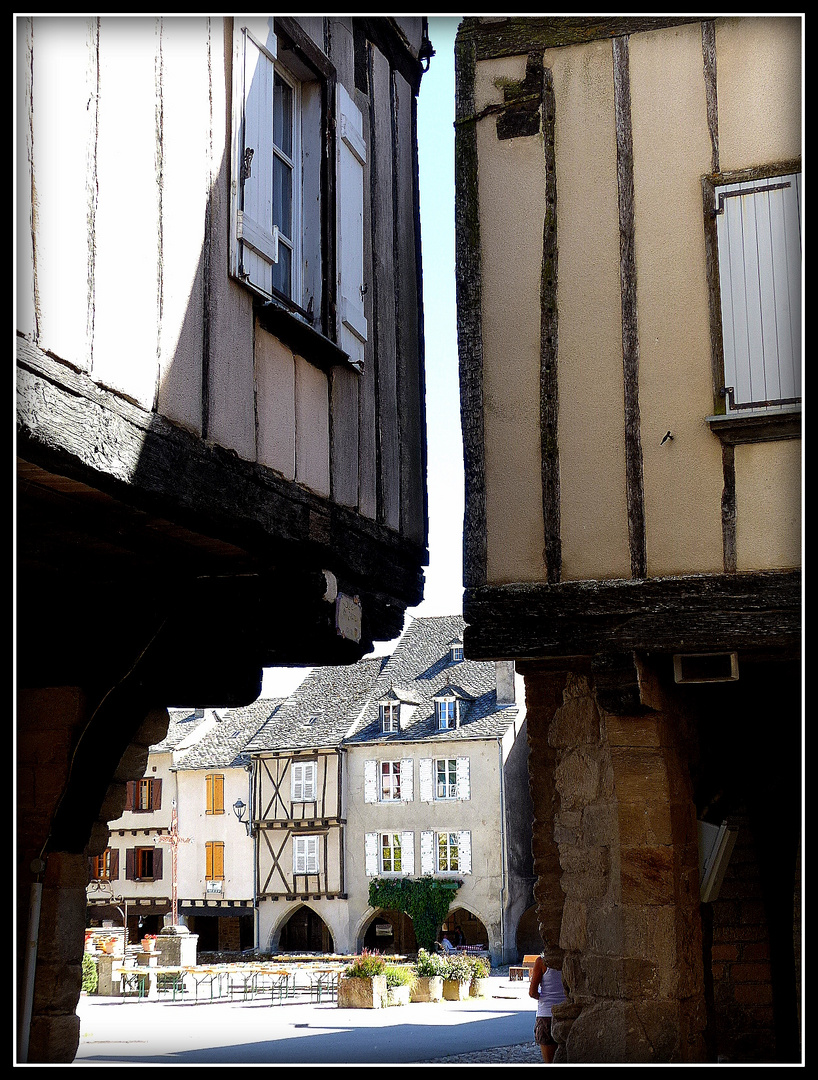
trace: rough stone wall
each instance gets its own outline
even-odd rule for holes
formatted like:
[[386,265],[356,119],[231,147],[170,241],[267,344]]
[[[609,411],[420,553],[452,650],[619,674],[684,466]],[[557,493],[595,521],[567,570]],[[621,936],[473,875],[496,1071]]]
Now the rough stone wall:
[[[696,822],[687,759],[687,723],[665,703],[645,670],[644,683],[651,706],[618,716],[599,708],[591,675],[571,674],[559,677],[530,665],[524,669],[531,742],[532,784],[535,806],[535,871],[540,878],[536,891],[541,926],[548,941],[559,917],[558,942],[569,1003],[559,1009],[554,1033],[561,1045],[556,1059],[569,1063],[680,1063],[704,1060],[705,1011],[698,895],[698,856]],[[552,768],[553,791],[542,775]]]

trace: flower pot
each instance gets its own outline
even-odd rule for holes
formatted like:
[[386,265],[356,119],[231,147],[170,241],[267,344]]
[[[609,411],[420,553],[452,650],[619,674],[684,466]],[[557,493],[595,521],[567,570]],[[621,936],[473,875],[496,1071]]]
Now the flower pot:
[[337,1000],[339,1008],[381,1008],[385,1006],[387,998],[386,976],[380,975],[368,977],[341,977],[338,982],[338,989]]
[[142,939],[141,943],[143,952],[150,953],[154,953],[156,949],[156,943],[155,939]]
[[443,996],[443,977],[439,976],[418,976],[410,993],[410,1000],[414,1002],[437,1002],[441,1000]]
[[407,984],[399,986],[387,988],[387,1005],[392,1006],[408,1005],[410,1001],[411,986]]
[[472,980],[470,986],[470,997],[484,997],[488,996],[489,982],[488,978],[479,977]]
[[443,999],[457,1001],[467,1000],[470,995],[470,980],[456,980],[444,979],[443,984]]

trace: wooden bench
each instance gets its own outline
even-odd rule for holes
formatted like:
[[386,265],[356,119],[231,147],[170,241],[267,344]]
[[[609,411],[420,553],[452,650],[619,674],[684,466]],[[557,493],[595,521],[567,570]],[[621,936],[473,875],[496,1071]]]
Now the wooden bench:
[[529,954],[524,956],[521,965],[509,967],[509,981],[517,981],[528,980],[532,969],[537,958],[535,954]]

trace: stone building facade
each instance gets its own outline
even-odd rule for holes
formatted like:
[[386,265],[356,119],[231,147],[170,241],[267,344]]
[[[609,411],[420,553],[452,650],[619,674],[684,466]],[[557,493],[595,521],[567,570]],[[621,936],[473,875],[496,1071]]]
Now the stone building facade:
[[[799,1059],[798,875],[801,810],[800,546],[801,382],[800,303],[801,20],[796,17],[490,17],[465,19],[458,31],[456,124],[458,323],[466,475],[464,641],[468,657],[514,660],[526,683],[538,914],[547,954],[562,970],[569,1001],[557,1009],[558,1060],[573,1063],[789,1062]],[[736,847],[711,863],[707,843],[712,829]],[[737,298],[755,317],[735,335]],[[769,754],[770,716],[775,716],[775,753]]]

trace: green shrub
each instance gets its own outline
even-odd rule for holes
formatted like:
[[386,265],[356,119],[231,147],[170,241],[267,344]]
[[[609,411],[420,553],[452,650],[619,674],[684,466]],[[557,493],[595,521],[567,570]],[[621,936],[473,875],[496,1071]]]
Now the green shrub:
[[98,987],[98,978],[97,965],[95,959],[88,953],[84,953],[81,966],[82,980],[81,989],[89,994],[95,994]]
[[395,964],[386,964],[385,975],[387,988],[393,988],[407,985],[411,986],[415,980],[415,975],[408,966]]
[[444,958],[444,966],[443,977],[448,980],[463,982],[470,982],[472,978],[472,963],[470,958],[464,955],[458,955]]
[[420,948],[417,955],[417,960],[415,965],[418,976],[423,977],[431,977],[443,975],[446,963],[444,959],[438,954],[429,952],[424,949]]
[[489,960],[483,957],[471,957],[472,971],[472,979],[489,978],[491,969]]
[[346,977],[359,978],[368,978],[385,974],[387,966],[385,958],[376,952],[364,949],[361,955],[356,958],[345,971]]

